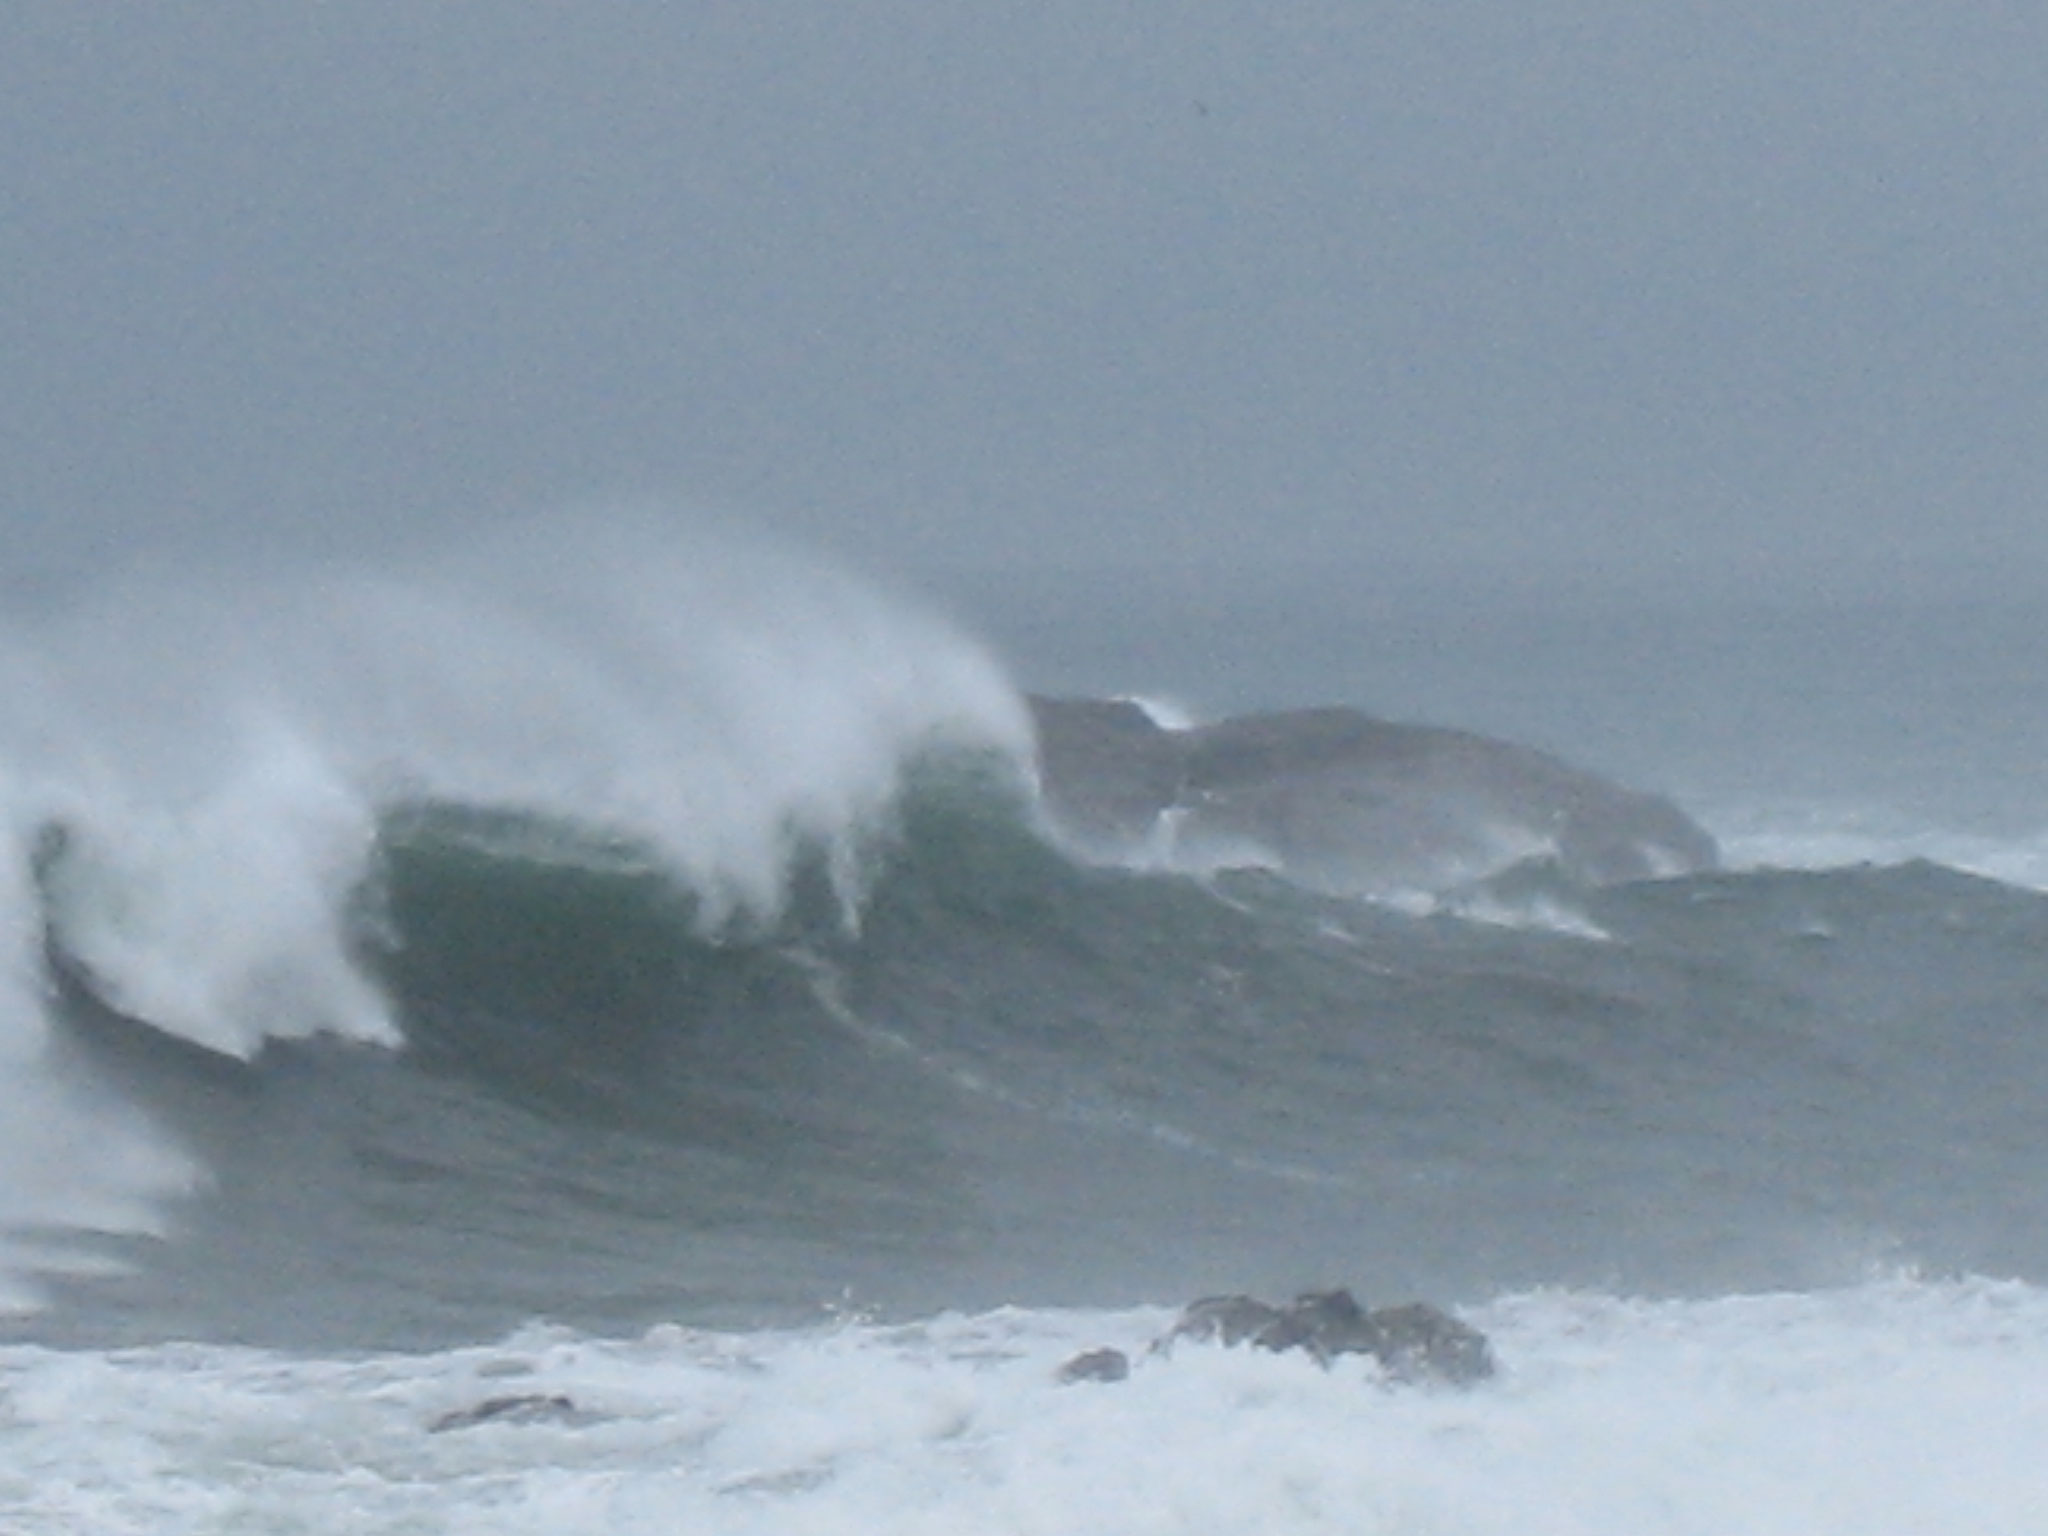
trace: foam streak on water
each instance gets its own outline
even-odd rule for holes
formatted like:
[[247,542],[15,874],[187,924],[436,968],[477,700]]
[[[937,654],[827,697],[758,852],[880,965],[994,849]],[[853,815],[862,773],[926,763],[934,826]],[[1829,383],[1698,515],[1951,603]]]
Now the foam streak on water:
[[[2037,1533],[2048,1510],[2048,1296],[2014,1283],[1888,1280],[1841,1292],[1650,1303],[1582,1293],[1520,1294],[1472,1314],[1493,1335],[1506,1375],[1470,1393],[1386,1387],[1356,1360],[1327,1372],[1300,1358],[1196,1345],[1144,1359],[1122,1385],[1058,1386],[1052,1371],[1072,1350],[1108,1342],[1139,1350],[1167,1314],[1001,1313],[888,1330],[852,1325],[784,1333],[720,1336],[667,1329],[620,1344],[533,1332],[491,1349],[337,1362],[170,1346],[108,1357],[15,1349],[0,1355],[0,1523],[14,1533],[139,1533],[429,1530],[484,1533],[1062,1533],[1301,1532],[1655,1536],[1708,1532],[1875,1536],[1910,1532]],[[579,1409],[575,1423],[500,1423],[429,1434],[440,1415],[503,1393],[563,1394]]]

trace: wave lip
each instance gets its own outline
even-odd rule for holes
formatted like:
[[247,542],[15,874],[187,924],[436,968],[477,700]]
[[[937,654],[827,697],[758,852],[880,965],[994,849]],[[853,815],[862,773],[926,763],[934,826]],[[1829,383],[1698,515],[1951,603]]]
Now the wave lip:
[[1534,749],[1462,731],[1386,721],[1340,706],[1255,714],[1188,728],[1168,728],[1137,703],[1120,700],[1033,697],[1044,802],[1056,826],[1081,847],[1116,858],[1194,868],[1266,864],[1307,887],[1348,894],[1439,891],[1488,876],[1532,857],[1553,858],[1572,879],[1599,885],[1715,868],[1714,838],[1669,800],[1629,789]]

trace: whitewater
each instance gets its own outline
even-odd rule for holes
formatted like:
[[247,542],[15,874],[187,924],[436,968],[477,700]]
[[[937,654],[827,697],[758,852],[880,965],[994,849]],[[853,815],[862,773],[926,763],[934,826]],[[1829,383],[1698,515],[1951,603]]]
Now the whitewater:
[[[2048,1304],[2025,1286],[1890,1280],[1825,1295],[1741,1297],[1684,1305],[1555,1292],[1508,1297],[1474,1313],[1518,1364],[1509,1379],[1478,1393],[1404,1393],[1295,1359],[1219,1349],[1186,1353],[1115,1388],[1057,1388],[1051,1368],[1077,1341],[1142,1337],[1157,1316],[1003,1312],[882,1329],[843,1324],[807,1331],[708,1336],[673,1327],[606,1343],[534,1330],[487,1347],[438,1354],[311,1360],[187,1346],[96,1357],[10,1350],[1,1495],[16,1531],[842,1532],[1673,1532],[2030,1531],[2045,1514],[2039,1450],[2048,1429]],[[589,1413],[572,1425],[510,1424],[432,1436],[435,1415],[509,1383],[571,1394]]]
[[[1407,847],[1398,880],[1293,877],[1278,844],[1100,843],[1059,824],[1023,669],[905,596],[762,540],[616,517],[534,526],[474,548],[309,570],[142,567],[5,625],[0,652],[0,1528],[9,1532],[764,1531],[1269,1532],[2039,1532],[2048,1517],[2048,1184],[2038,1106],[2048,1086],[2048,839],[2019,720],[2031,686],[2007,630],[1948,631],[1917,694],[1901,667],[1876,736],[1841,727],[1788,766],[1785,729],[1736,758],[1700,728],[1645,729],[1661,698],[1604,664],[1611,718],[1436,659],[1372,693],[1339,669],[1152,719],[1173,733],[1242,708],[1332,702],[1525,740],[1674,799],[1720,842],[1717,864],[1614,879],[1576,868],[1529,828],[1461,827],[1435,880]],[[1390,1381],[1370,1360],[1154,1343],[1196,1295],[1328,1287],[1442,1304],[1491,1338],[1499,1375],[1465,1389]],[[1201,694],[1199,676],[1116,676],[1112,667],[1031,678],[1069,692]],[[1821,646],[1771,650],[1781,721],[1802,718]],[[1259,802],[1297,847],[1319,846],[1312,774]],[[1130,1354],[1128,1381],[1063,1383],[1062,1362],[1105,1345]],[[1500,814],[1452,785],[1431,816]],[[463,1412],[506,1397],[534,1409],[466,1424]],[[1216,813],[1199,784],[1174,816]]]

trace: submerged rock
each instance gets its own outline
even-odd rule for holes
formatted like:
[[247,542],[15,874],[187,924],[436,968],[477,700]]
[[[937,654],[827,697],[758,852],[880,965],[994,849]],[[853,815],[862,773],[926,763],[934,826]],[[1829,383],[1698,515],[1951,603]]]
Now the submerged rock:
[[582,1422],[588,1417],[570,1398],[560,1395],[516,1394],[493,1397],[471,1407],[443,1414],[429,1426],[429,1433],[440,1433],[492,1423],[514,1423],[519,1424],[552,1423],[572,1424]]
[[1082,1382],[1112,1383],[1126,1379],[1130,1369],[1129,1359],[1121,1350],[1106,1347],[1085,1352],[1066,1362],[1057,1373],[1057,1379],[1063,1384]]

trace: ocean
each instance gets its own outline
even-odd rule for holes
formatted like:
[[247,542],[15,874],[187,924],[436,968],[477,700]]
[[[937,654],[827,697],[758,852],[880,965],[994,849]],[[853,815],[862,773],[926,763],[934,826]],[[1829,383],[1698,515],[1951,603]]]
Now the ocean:
[[[0,634],[0,788],[9,842],[0,876],[0,1530],[12,1533],[657,1532],[2035,1533],[2048,1527],[2048,913],[2048,633],[2022,605],[1639,594],[1605,601],[1328,584],[1165,600],[1129,574],[1020,581],[952,611],[756,540],[624,520],[341,569],[143,567],[12,617]],[[1167,735],[1244,713],[1337,704],[1517,745],[1678,806],[1719,843],[1715,862],[1599,876],[1419,768],[1429,861],[1306,863],[1250,836],[1197,849],[1180,820],[1118,845],[1061,824],[1034,694],[1130,700]],[[1374,1304],[1429,1300],[1487,1334],[1499,1372],[1468,1388],[1397,1381],[1368,1359],[1156,1342],[1195,1297],[1336,1287]],[[1288,790],[1288,846],[1338,848],[1360,801]],[[1130,1355],[1127,1381],[1062,1382],[1064,1361],[1104,1345]]]

